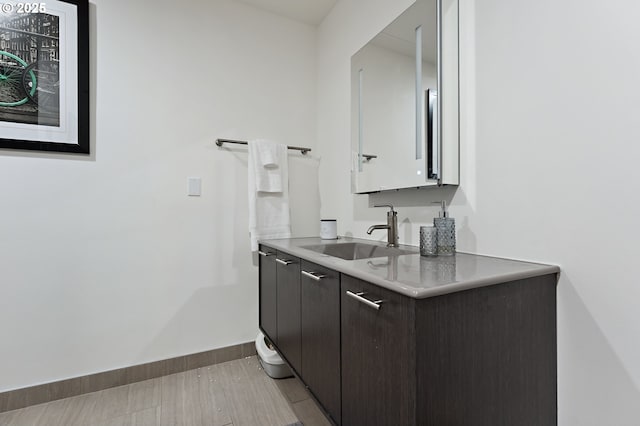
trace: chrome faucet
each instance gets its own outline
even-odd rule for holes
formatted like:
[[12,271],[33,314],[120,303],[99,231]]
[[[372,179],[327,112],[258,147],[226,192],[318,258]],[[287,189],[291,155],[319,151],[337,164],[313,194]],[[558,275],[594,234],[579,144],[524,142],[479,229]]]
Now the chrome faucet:
[[374,205],[374,207],[389,207],[390,211],[387,214],[387,225],[373,225],[367,230],[367,234],[371,235],[374,230],[381,229],[386,229],[388,233],[388,240],[387,247],[398,247],[397,216],[397,212],[394,210],[392,205],[388,205]]

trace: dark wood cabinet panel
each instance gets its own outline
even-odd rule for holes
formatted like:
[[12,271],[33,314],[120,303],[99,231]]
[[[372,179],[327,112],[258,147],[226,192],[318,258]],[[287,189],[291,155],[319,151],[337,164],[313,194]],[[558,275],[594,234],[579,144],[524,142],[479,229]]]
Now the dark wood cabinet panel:
[[[341,286],[342,340],[342,424],[347,425],[388,425],[393,426],[415,424],[415,360],[413,348],[414,335],[414,300],[343,274]],[[372,307],[347,295],[347,291],[358,294],[370,301],[381,300],[379,311]]]
[[265,335],[273,342],[277,344],[277,290],[276,261],[275,263],[276,254],[275,250],[261,245],[259,249],[259,326]]
[[417,306],[417,356],[419,360],[417,374],[418,382],[417,393],[420,397],[418,416],[418,424],[431,425],[520,425],[555,425],[557,421],[556,396],[556,281],[555,274],[465,291],[422,300]]
[[[301,377],[319,402],[320,402],[336,424],[341,424],[341,406],[340,333],[340,273],[303,260],[301,264],[301,288],[302,364]],[[306,274],[322,278],[316,279]]]
[[300,375],[301,367],[301,316],[300,304],[301,300],[300,283],[300,259],[283,252],[278,251],[276,256],[277,290],[277,346],[284,357],[295,371]]

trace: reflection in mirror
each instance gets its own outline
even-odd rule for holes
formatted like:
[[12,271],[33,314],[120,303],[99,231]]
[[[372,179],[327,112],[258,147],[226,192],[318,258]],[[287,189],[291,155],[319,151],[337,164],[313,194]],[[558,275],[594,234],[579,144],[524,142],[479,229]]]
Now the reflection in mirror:
[[431,154],[427,156],[427,175],[428,179],[438,179],[439,173],[439,153],[438,132],[437,130],[438,126],[437,89],[428,89],[426,92],[425,101],[427,106],[426,111],[427,116],[425,120],[427,129],[427,146]]
[[[438,62],[439,53],[438,20],[439,0],[418,0],[354,55],[351,61],[352,89],[352,193],[366,193],[386,190],[458,182],[441,182],[441,157],[442,151],[439,147],[440,127],[437,121],[442,118],[438,108],[439,69],[443,66]],[[446,4],[455,3],[456,71],[456,133],[457,129],[457,0],[442,0]],[[454,139],[457,145],[457,132]]]

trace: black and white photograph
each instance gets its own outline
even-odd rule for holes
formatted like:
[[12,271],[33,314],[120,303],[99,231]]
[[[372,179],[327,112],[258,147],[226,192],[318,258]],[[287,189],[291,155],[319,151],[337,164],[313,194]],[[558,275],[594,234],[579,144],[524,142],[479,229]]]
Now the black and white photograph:
[[88,127],[88,3],[84,0],[66,0],[35,3],[0,2],[0,148],[27,150],[55,151],[89,154]]
[[60,83],[59,16],[44,13],[0,15],[0,121],[55,126],[60,126]]

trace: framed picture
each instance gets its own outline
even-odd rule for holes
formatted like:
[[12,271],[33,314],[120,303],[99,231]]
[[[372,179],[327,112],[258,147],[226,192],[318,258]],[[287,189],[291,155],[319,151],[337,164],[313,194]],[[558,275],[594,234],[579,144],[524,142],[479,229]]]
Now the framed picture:
[[34,150],[89,154],[90,146],[89,119],[89,41],[88,0],[47,0],[36,3],[26,3],[9,0],[0,0],[0,149]]

